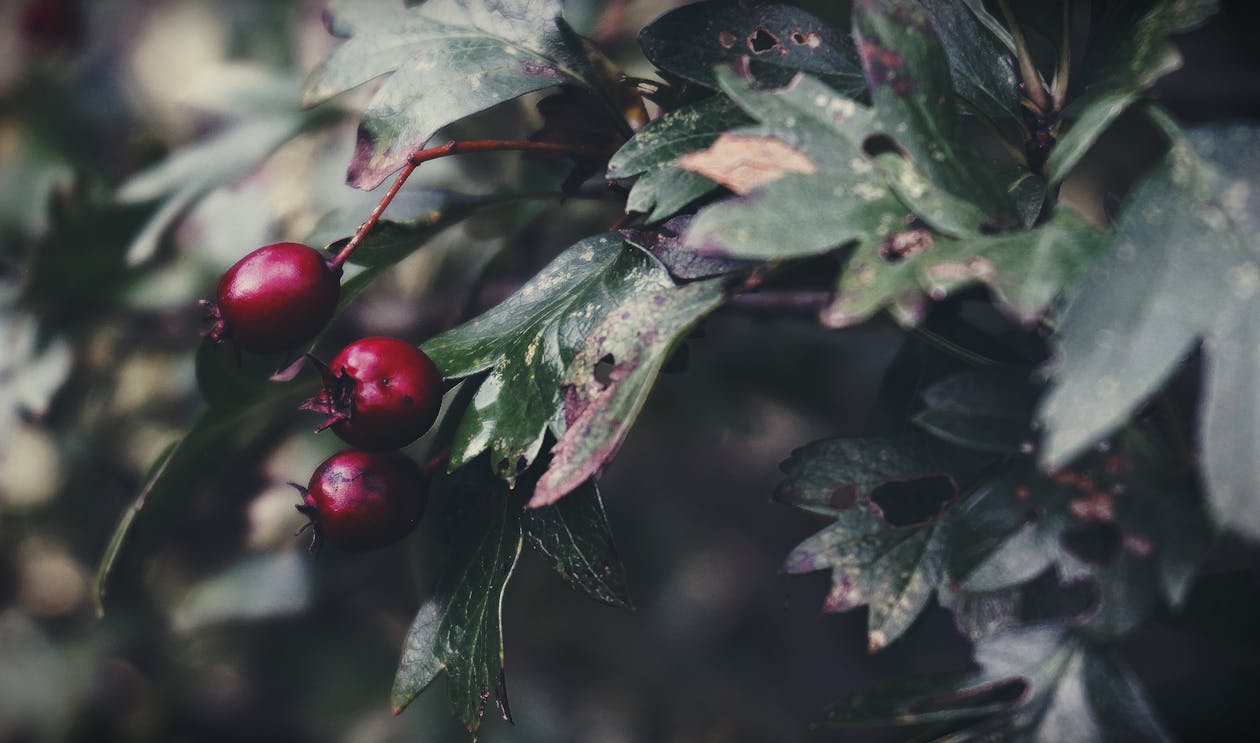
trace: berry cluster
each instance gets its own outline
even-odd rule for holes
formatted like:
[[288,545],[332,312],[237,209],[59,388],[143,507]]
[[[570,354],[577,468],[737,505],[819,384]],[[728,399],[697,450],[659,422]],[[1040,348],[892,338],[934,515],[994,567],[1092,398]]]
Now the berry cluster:
[[[308,355],[323,377],[322,390],[300,407],[327,415],[317,432],[328,428],[354,448],[334,455],[317,467],[306,488],[296,484],[304,502],[296,508],[310,520],[300,531],[313,530],[312,551],[326,541],[348,551],[375,549],[402,539],[415,528],[426,506],[428,485],[426,473],[398,449],[424,436],[438,416],[444,385],[440,372],[426,354],[403,340],[370,336],[347,345],[327,365]],[[215,324],[207,335],[217,341],[232,340],[240,350],[261,354],[291,352],[313,341],[334,314],[340,293],[341,262],[301,243],[281,242],[252,251],[226,271],[218,283],[216,302],[204,302]]]

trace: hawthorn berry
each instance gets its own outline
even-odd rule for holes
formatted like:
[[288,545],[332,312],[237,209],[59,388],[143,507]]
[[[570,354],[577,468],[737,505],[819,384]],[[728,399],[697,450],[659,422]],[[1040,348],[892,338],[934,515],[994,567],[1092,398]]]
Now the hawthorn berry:
[[210,317],[215,323],[208,335],[217,342],[229,337],[242,349],[256,353],[279,353],[297,348],[311,341],[331,319],[339,297],[341,269],[322,252],[301,243],[281,242],[259,248],[248,254],[227,270],[218,282],[216,302],[201,302],[210,308]]
[[421,468],[412,460],[398,451],[368,452],[349,450],[331,456],[315,469],[307,488],[290,483],[302,493],[303,503],[295,507],[310,520],[299,532],[312,529],[311,551],[316,553],[325,540],[344,551],[363,551],[384,547],[405,537],[418,524],[427,503],[428,481]]
[[416,440],[431,428],[439,412],[444,387],[441,375],[434,363],[423,351],[402,340],[386,337],[369,337],[351,343],[334,356],[327,366],[319,364],[324,383],[320,392],[300,407],[329,416],[316,432],[331,428],[344,441],[360,449],[379,450],[399,448]]

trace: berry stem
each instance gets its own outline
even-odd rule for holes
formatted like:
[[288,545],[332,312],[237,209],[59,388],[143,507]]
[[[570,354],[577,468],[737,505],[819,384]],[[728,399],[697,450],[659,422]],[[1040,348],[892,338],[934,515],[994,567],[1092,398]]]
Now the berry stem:
[[452,155],[480,152],[507,151],[520,151],[605,158],[611,153],[603,149],[570,144],[521,140],[482,140],[460,141],[451,140],[440,146],[418,150],[411,155],[393,183],[376,206],[349,241],[330,262],[331,267],[338,270],[349,258],[379,221],[384,212],[415,169],[425,162]]
[[435,453],[422,465],[421,469],[427,477],[431,477],[439,469],[448,462],[452,448],[449,443],[441,448]]

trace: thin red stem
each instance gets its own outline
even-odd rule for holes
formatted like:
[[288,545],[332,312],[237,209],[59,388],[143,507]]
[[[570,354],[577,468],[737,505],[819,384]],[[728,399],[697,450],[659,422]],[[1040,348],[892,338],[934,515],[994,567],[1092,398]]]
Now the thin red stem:
[[473,140],[469,141],[450,141],[440,146],[419,150],[413,153],[393,183],[377,205],[349,241],[331,261],[331,266],[335,269],[340,268],[358,247],[369,232],[375,227],[386,209],[415,169],[424,162],[452,155],[480,152],[505,151],[522,151],[607,158],[611,153],[604,149],[569,144],[520,140]]
[[452,448],[449,443],[430,456],[428,460],[422,465],[421,469],[427,477],[432,477],[435,472],[448,462]]

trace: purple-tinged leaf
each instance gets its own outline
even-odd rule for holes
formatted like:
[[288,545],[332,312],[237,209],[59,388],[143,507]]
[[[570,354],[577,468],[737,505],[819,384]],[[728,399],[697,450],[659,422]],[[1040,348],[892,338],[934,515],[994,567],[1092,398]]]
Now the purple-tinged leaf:
[[[551,463],[537,485],[529,505],[535,508],[552,504],[600,472],[616,454],[637,417],[661,369],[673,349],[699,320],[718,307],[725,298],[720,278],[637,295],[610,310],[590,332],[565,372],[564,430],[552,452]],[[600,373],[602,363],[610,365],[606,378]]]
[[629,243],[647,252],[661,262],[675,279],[686,281],[710,278],[752,268],[757,263],[702,255],[686,247],[682,238],[692,218],[687,214],[669,220],[656,229],[626,228],[620,231]]

